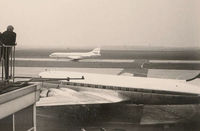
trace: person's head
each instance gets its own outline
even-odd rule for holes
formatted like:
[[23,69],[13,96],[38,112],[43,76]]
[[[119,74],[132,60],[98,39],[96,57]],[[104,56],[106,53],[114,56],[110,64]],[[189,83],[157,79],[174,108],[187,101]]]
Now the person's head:
[[7,31],[13,31],[14,29],[15,28],[11,25],[10,24],[7,28]]

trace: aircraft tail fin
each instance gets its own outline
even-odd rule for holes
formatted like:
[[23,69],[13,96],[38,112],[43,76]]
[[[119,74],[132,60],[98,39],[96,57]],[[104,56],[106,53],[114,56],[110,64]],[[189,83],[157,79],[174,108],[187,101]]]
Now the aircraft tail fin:
[[100,48],[96,48],[91,51],[91,52],[97,55],[100,55]]

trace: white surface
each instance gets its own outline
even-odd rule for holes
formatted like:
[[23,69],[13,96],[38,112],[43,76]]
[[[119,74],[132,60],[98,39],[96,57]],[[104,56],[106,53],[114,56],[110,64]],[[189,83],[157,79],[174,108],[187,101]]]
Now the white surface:
[[64,78],[68,77],[77,78],[81,78],[83,75],[85,79],[83,80],[71,80],[72,82],[83,83],[93,84],[111,86],[125,87],[132,88],[146,89],[153,90],[170,91],[174,92],[189,93],[200,94],[200,88],[197,86],[187,83],[183,80],[164,79],[154,78],[131,77],[127,76],[122,76],[110,75],[100,74],[84,73],[76,72],[58,71],[47,71],[45,72],[41,72],[39,75],[45,78]]
[[[48,97],[39,98],[41,99],[39,100],[41,101],[37,102],[37,106],[50,106],[67,105],[71,105],[90,104],[95,104],[110,103],[114,103],[123,101],[123,99],[119,97],[117,92],[110,90],[98,91],[100,90],[86,91],[77,91],[72,89],[64,88],[55,89],[57,88],[50,88],[49,91]],[[46,94],[46,90],[43,91],[45,95]]]

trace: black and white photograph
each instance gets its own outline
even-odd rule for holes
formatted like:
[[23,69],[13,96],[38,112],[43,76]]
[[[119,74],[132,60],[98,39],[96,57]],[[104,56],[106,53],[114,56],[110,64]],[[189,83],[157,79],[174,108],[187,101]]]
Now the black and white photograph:
[[56,0],[0,0],[0,131],[200,131],[200,13],[200,0]]

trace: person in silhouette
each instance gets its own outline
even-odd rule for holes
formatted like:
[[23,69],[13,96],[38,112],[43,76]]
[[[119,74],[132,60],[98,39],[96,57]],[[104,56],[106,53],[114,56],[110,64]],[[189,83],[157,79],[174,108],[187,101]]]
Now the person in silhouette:
[[2,33],[0,31],[0,44],[3,44],[1,43],[2,41]]
[[2,43],[6,46],[4,47],[3,48],[3,54],[4,52],[3,56],[5,63],[4,61],[5,71],[5,79],[8,80],[9,78],[9,60],[12,49],[12,46],[15,46],[16,40],[16,33],[12,30],[14,30],[14,27],[11,25],[8,26],[6,31],[2,33],[1,40],[2,38]]

